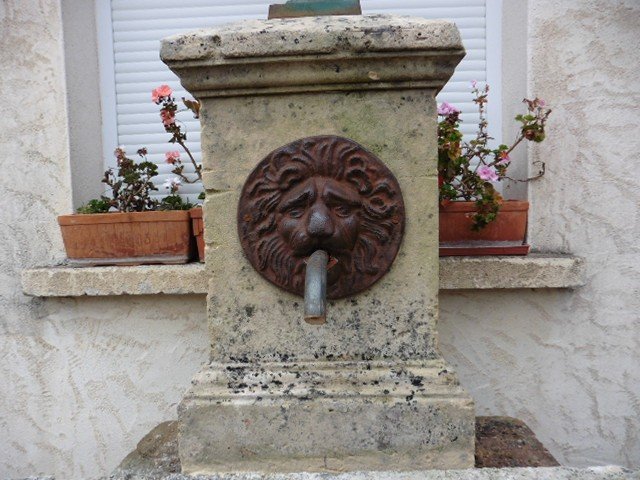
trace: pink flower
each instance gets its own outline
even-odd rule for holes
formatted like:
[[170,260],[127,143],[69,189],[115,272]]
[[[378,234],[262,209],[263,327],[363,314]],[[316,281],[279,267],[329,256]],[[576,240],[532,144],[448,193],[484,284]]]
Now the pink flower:
[[166,163],[174,165],[176,162],[180,160],[180,152],[178,151],[170,151],[165,153],[165,159]]
[[471,83],[471,87],[474,89],[478,88],[477,87],[477,81],[475,80],[473,80],[469,83]]
[[157,104],[161,103],[163,97],[169,97],[172,95],[173,91],[168,85],[164,84],[152,90],[152,101]]
[[494,169],[488,166],[484,165],[480,167],[479,167],[477,171],[478,174],[481,179],[485,181],[497,181],[499,178],[497,174]]
[[510,163],[512,161],[511,160],[508,153],[506,151],[499,153],[500,160],[495,164],[498,165],[506,165]]
[[443,116],[447,116],[452,114],[455,113],[460,113],[460,110],[455,107],[447,102],[443,102],[439,107],[438,105],[438,114]]
[[538,105],[541,107],[545,107],[546,105],[546,101],[543,99],[538,99]]
[[163,109],[160,112],[160,117],[161,115],[162,122],[165,126],[166,127],[171,125],[175,123],[175,116],[173,112],[169,110]]

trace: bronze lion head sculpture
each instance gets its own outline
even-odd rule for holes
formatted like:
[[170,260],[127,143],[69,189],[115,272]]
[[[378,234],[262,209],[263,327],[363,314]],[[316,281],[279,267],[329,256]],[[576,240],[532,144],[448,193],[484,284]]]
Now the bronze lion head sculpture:
[[305,261],[317,249],[325,250],[331,258],[327,281],[328,298],[339,298],[360,292],[375,283],[390,267],[398,251],[404,230],[404,203],[398,182],[386,166],[372,154],[350,139],[333,136],[317,136],[297,140],[270,153],[256,167],[249,176],[243,188],[238,211],[238,232],[245,255],[257,271],[274,284],[302,296],[304,288]]

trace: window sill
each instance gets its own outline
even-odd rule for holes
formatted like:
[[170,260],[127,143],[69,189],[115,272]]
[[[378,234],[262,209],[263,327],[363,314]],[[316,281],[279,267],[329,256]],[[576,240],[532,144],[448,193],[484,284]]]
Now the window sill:
[[207,282],[203,264],[193,263],[181,265],[117,266],[80,268],[64,266],[56,266],[22,270],[22,286],[24,294],[39,297],[117,296],[122,295],[146,295],[165,294],[172,295],[205,294],[207,290]]
[[[170,295],[207,294],[207,282],[204,264],[193,263],[185,265],[162,265],[78,268],[59,266],[28,269],[22,271],[22,287],[25,294],[37,297],[59,297],[145,295],[165,294]],[[440,290],[482,289],[561,288],[576,288],[585,284],[585,260],[574,256],[551,254],[532,254],[525,257],[445,257],[440,259]]]
[[493,256],[461,257],[440,257],[440,290],[485,289],[551,289],[576,288],[585,285],[585,262],[583,258],[569,255],[555,254],[530,254],[526,256]]

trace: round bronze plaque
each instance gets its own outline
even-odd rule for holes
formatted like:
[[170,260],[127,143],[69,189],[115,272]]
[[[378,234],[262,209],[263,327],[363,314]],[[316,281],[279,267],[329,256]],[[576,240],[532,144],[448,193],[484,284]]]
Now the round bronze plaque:
[[330,256],[327,284],[327,298],[335,299],[356,294],[368,288],[387,272],[396,257],[404,231],[404,204],[399,184],[391,172],[379,159],[352,140],[335,136],[315,136],[301,139],[276,149],[264,158],[249,175],[243,188],[238,209],[238,233],[245,255],[256,270],[272,283],[290,292],[304,295],[305,261],[317,249],[325,250]]

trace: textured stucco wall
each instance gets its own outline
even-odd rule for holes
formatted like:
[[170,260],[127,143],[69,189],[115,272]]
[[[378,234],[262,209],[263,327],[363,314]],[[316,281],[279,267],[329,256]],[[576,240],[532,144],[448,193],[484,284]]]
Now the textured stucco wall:
[[21,268],[55,263],[64,257],[55,215],[72,211],[61,25],[59,3],[51,0],[3,0],[0,4],[0,89],[5,92],[0,140],[1,157],[0,272],[0,478],[22,477],[34,474],[57,474],[59,478],[90,478],[110,471],[146,432],[162,420],[176,417],[175,407],[208,350],[203,296],[39,300],[21,294],[20,275]]
[[[638,206],[640,191],[635,153],[640,150],[637,117],[639,100],[640,2],[529,0],[529,90],[547,98],[554,107],[548,142],[530,151],[530,158],[547,158],[549,175],[530,187],[532,206],[531,240],[539,249],[568,251],[588,258],[588,285],[577,291],[458,292],[441,294],[441,345],[446,358],[457,366],[462,381],[476,399],[478,413],[510,414],[524,419],[562,462],[571,465],[616,463],[640,467],[640,274]],[[51,0],[5,0],[0,3],[0,85],[6,96],[0,139],[2,158],[0,229],[0,403],[0,478],[55,472],[62,478],[90,478],[108,472],[157,422],[175,417],[175,406],[209,349],[203,297],[137,297],[36,300],[20,294],[19,269],[54,262],[62,258],[62,247],[54,216],[71,210],[60,20],[58,3]]]
[[640,210],[640,182],[637,153],[640,149],[640,131],[637,120],[640,101],[640,5],[639,1],[529,0],[528,18],[529,92],[547,100],[554,109],[546,142],[529,150],[529,159],[547,160],[547,177],[529,185],[531,206],[530,241],[539,250],[569,252],[587,258],[587,286],[576,291],[465,292],[441,295],[441,342],[446,358],[459,368],[461,380],[475,398],[479,414],[509,414],[525,420],[561,463],[577,466],[612,463],[640,466]]

